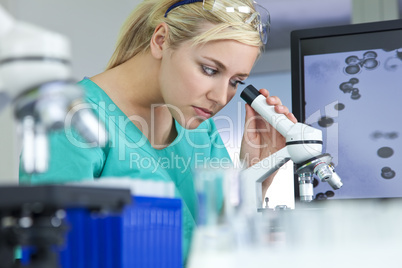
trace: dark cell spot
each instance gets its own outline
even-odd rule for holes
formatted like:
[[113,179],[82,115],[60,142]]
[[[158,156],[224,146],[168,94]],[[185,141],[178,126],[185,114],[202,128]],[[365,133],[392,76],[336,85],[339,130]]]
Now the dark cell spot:
[[328,197],[332,197],[336,195],[335,194],[334,191],[328,191],[324,194]]
[[337,110],[340,111],[344,109],[345,107],[346,106],[342,103],[338,103],[333,107]]
[[383,167],[381,170],[381,176],[385,179],[390,179],[394,178],[396,174],[395,171],[394,171],[389,167]]
[[399,66],[401,63],[400,59],[394,58],[389,58],[385,61],[384,68],[388,71],[393,71],[397,70]]
[[375,139],[378,139],[384,136],[383,135],[380,131],[375,131],[375,132],[371,134],[371,137]]
[[397,132],[389,132],[391,133],[386,133],[386,137],[390,139],[395,139],[399,137],[397,136],[399,136]]
[[334,123],[334,120],[333,119],[329,117],[323,116],[323,118],[322,116],[318,122],[319,126],[326,128],[330,126]]
[[315,200],[326,200],[327,198],[325,194],[323,193],[318,193],[316,196]]
[[359,62],[359,58],[356,56],[350,56],[346,58],[345,61],[348,65],[357,65]]
[[387,133],[383,133],[379,131],[376,131],[372,133],[371,136],[374,139],[384,138],[387,139],[397,139],[399,137],[399,133],[394,131],[392,132]]
[[351,98],[355,100],[359,99],[361,96],[359,93],[359,90],[357,88],[353,88],[352,91]]
[[359,79],[357,78],[351,78],[349,81],[350,83],[355,84],[359,82]]
[[394,150],[392,148],[388,147],[380,147],[382,148],[378,149],[377,153],[379,157],[384,158],[388,158],[392,156],[394,152]]
[[343,83],[338,87],[345,93],[350,93],[353,88],[353,84],[349,82],[345,82]]
[[374,59],[366,59],[364,62],[364,67],[367,69],[373,69],[377,67],[378,65],[378,61]]
[[350,65],[352,66],[348,66],[345,68],[345,72],[348,74],[356,74],[360,71],[360,67],[357,65]]
[[375,58],[377,57],[377,53],[373,51],[368,51],[363,54],[363,58],[367,59],[370,58]]
[[402,60],[402,51],[397,51],[396,53],[398,58],[401,60]]

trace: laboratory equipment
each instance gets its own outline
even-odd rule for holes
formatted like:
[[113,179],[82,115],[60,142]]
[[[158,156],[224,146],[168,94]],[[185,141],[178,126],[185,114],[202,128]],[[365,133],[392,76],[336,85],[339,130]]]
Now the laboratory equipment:
[[246,169],[242,172],[242,176],[247,183],[247,201],[248,206],[257,206],[257,209],[261,209],[263,204],[262,191],[262,182],[287,162],[291,159],[296,165],[296,172],[298,176],[298,181],[300,193],[300,200],[308,202],[313,200],[313,187],[314,177],[318,177],[322,181],[328,182],[334,190],[341,188],[343,184],[340,178],[335,171],[331,162],[332,158],[329,154],[321,152],[323,143],[321,131],[305,124],[291,122],[285,115],[276,113],[273,106],[268,105],[264,96],[253,86],[249,85],[241,92],[241,97],[274,128],[283,136],[286,138],[286,146],[277,152],[262,160],[256,164]]
[[348,186],[332,193],[327,184],[318,183],[314,189],[317,198],[331,199],[334,203],[340,199],[383,198],[402,198],[402,188],[400,156],[402,125],[397,123],[402,110],[400,103],[400,94],[402,58],[400,52],[402,48],[402,19],[297,30],[291,33],[292,94],[292,111],[299,121],[321,130],[323,134],[323,150],[330,152],[344,183]]
[[[104,191],[116,189],[129,189],[130,195],[127,200],[132,200],[116,213],[95,213],[84,206],[65,206],[65,221],[69,229],[66,235],[64,244],[54,249],[59,259],[59,263],[62,268],[92,267],[117,268],[162,268],[174,268],[182,266],[182,203],[180,199],[175,197],[175,188],[173,182],[146,180],[119,177],[117,178],[111,177],[90,181],[69,183],[68,186],[74,186],[78,189],[92,189],[95,193],[99,188]],[[29,262],[32,251],[30,247],[23,247],[22,263]],[[105,194],[105,202],[109,200]]]
[[84,96],[83,90],[73,82],[71,73],[70,58],[70,46],[68,40],[63,36],[29,24],[15,21],[0,5],[0,112],[7,104],[13,104],[14,114],[17,121],[23,149],[21,157],[23,169],[28,173],[41,173],[47,171],[49,154],[48,145],[48,133],[65,128],[75,128],[80,135],[87,141],[89,146],[104,146],[107,142],[107,134],[105,129],[88,106],[82,105]]
[[95,214],[104,215],[120,213],[124,206],[131,203],[131,193],[129,189],[125,188],[115,188],[113,189],[76,186],[58,185],[43,185],[41,186],[6,186],[0,187],[0,258],[1,262],[0,267],[8,268],[19,267],[15,262],[15,251],[18,246],[29,246],[31,250],[28,264],[23,266],[29,268],[54,268],[59,267],[59,257],[55,250],[65,243],[65,235],[70,228],[79,228],[74,226],[68,226],[65,221],[66,213],[66,209],[80,209],[88,211]]

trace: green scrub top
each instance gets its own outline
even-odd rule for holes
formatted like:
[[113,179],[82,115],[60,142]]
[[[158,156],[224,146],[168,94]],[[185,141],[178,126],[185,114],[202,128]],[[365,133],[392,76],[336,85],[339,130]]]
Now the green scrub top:
[[105,177],[126,177],[155,180],[170,181],[176,185],[176,196],[182,199],[183,225],[182,231],[183,237],[183,261],[187,257],[196,220],[197,210],[197,197],[193,177],[194,169],[208,167],[208,164],[221,167],[231,165],[231,160],[212,119],[204,121],[197,129],[191,130],[184,129],[175,121],[178,136],[169,146],[163,149],[154,149],[148,140],[132,121],[137,121],[141,123],[141,118],[134,116],[127,117],[114,103],[102,89],[89,79],[85,78],[78,83],[85,89],[87,103],[82,108],[92,107],[100,119],[104,122],[109,135],[109,142],[106,147],[100,148],[86,142],[72,129],[67,128],[59,132],[50,134],[50,159],[48,172],[41,174],[27,175],[20,168],[20,183],[36,184],[51,183],[59,183],[88,180]]

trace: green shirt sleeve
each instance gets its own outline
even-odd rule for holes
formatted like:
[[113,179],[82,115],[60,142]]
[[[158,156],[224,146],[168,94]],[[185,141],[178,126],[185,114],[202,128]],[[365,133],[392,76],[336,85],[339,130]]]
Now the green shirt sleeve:
[[77,181],[89,180],[100,176],[103,164],[105,158],[103,149],[86,144],[82,137],[81,137],[73,130],[66,129],[62,131],[49,134],[49,167],[47,172],[40,174],[27,174],[22,167],[22,159],[20,165],[19,176],[21,184],[34,184],[57,183],[61,183]]

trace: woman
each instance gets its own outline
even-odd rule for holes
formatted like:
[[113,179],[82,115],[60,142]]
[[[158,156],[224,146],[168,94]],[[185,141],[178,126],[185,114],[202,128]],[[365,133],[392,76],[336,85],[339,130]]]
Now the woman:
[[[235,95],[238,84],[243,84],[264,46],[269,25],[268,14],[258,13],[252,2],[248,0],[221,0],[213,1],[183,0],[145,0],[134,11],[124,25],[114,53],[105,72],[79,82],[86,91],[87,100],[105,123],[111,141],[104,149],[87,144],[74,132],[58,133],[51,137],[51,157],[48,173],[31,176],[21,174],[21,181],[36,183],[73,181],[106,177],[126,177],[172,181],[176,186],[177,194],[183,199],[183,256],[187,255],[196,214],[196,197],[193,180],[193,172],[197,165],[204,165],[217,160],[223,166],[231,161],[211,118],[227,104]],[[263,120],[259,118],[252,108],[246,104],[246,125],[241,147],[241,158],[251,165],[284,147],[284,139]],[[295,118],[277,97],[269,97],[268,90],[262,89],[261,93],[267,97],[267,104],[274,105],[278,113],[286,114],[289,119],[296,123]],[[264,184],[265,191],[272,180],[272,176]]]

